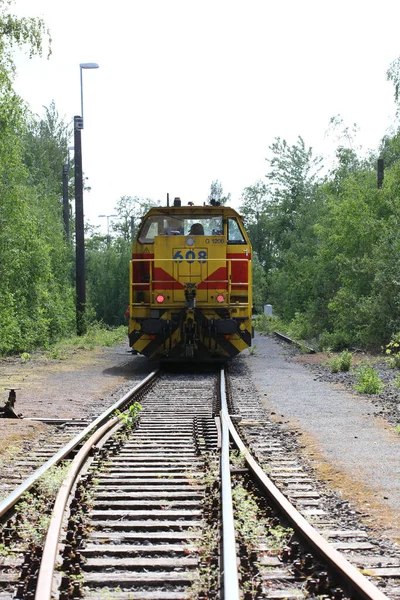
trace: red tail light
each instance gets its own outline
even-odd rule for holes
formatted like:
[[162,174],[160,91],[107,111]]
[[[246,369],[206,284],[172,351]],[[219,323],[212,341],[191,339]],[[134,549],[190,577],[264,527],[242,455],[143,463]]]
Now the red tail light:
[[165,298],[162,294],[158,294],[160,295],[157,295],[156,299],[157,303],[163,303],[165,299]]
[[217,302],[220,303],[221,303],[225,301],[225,297],[221,294],[219,294],[216,299],[217,299]]

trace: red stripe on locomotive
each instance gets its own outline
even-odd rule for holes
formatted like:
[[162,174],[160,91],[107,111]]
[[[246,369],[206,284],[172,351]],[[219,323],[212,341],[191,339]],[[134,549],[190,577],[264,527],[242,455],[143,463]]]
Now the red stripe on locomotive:
[[154,267],[153,272],[153,286],[158,290],[176,290],[183,289],[184,286],[163,269],[159,267]]
[[243,290],[245,286],[236,284],[241,284],[248,283],[248,263],[251,259],[251,255],[250,253],[246,256],[240,253],[227,253],[227,259],[242,259],[240,260],[231,260],[231,290]]
[[212,290],[220,289],[223,290],[227,289],[227,267],[219,267],[208,277],[203,281],[199,283],[198,288],[199,290],[203,289]]

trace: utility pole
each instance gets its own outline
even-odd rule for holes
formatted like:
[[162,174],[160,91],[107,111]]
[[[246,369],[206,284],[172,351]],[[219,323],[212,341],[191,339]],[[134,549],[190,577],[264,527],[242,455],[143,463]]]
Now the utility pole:
[[69,164],[63,164],[63,174],[62,178],[63,188],[63,210],[64,232],[65,238],[68,243],[70,234],[69,227],[69,209],[68,186]]
[[378,189],[381,189],[383,184],[384,176],[384,163],[383,159],[378,159],[377,164],[377,185]]
[[76,244],[76,313],[77,331],[78,335],[83,335],[86,331],[85,311],[86,299],[85,260],[84,233],[83,193],[82,145],[81,144],[81,132],[83,124],[83,120],[81,116],[74,116],[74,137],[75,159],[75,212]]

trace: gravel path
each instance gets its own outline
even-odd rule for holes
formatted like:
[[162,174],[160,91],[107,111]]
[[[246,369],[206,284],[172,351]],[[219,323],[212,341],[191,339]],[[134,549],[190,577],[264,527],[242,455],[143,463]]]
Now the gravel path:
[[350,392],[341,386],[318,380],[314,373],[290,356],[290,349],[271,337],[256,335],[254,342],[256,349],[253,355],[248,354],[243,357],[253,376],[257,388],[266,406],[276,418],[301,434],[304,453],[312,462],[314,469],[346,497],[357,504],[364,514],[370,526],[386,530],[395,539],[400,539],[400,436],[388,422],[378,416],[380,411],[371,398]]

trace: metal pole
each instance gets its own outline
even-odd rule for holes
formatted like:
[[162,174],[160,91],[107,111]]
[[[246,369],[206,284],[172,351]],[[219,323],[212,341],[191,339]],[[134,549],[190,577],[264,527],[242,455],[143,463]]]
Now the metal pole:
[[67,165],[63,165],[63,210],[64,232],[66,241],[68,241],[70,233],[69,230],[69,209],[68,186],[69,164],[65,164]]
[[76,311],[77,335],[83,335],[86,331],[85,313],[86,295],[85,268],[84,224],[83,199],[83,185],[82,152],[81,139],[82,119],[80,116],[74,116],[74,136],[75,158],[75,212],[76,244]]

